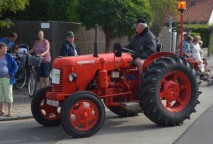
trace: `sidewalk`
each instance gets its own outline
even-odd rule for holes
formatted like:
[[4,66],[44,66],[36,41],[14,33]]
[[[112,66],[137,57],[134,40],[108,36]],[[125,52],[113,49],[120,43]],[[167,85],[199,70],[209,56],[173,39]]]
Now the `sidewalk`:
[[0,117],[0,121],[11,120],[15,120],[27,118],[31,118],[32,117],[31,110],[31,102],[32,98],[30,98],[28,93],[27,91],[27,87],[23,87],[25,88],[19,89],[14,88],[13,93],[14,93],[14,97],[13,110],[14,113],[12,117],[8,117],[7,114],[8,110],[7,109],[7,104],[4,105],[4,113],[5,113],[4,115]]
[[[5,104],[4,109],[5,115],[1,116],[0,117],[0,121],[13,120],[23,119],[28,118],[32,118],[31,107],[31,102],[32,98],[30,98],[27,91],[27,87],[24,88],[19,90],[20,89],[14,89],[14,98],[13,109],[14,113],[12,117],[7,117],[7,107]],[[208,60],[209,65],[213,71],[213,55],[209,56],[211,57],[207,57],[207,62]]]

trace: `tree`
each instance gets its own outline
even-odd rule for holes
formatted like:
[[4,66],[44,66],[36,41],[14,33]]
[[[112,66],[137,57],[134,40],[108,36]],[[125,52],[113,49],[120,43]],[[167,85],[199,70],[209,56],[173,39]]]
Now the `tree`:
[[111,40],[116,37],[119,36],[129,35],[132,31],[133,30],[133,26],[137,18],[142,17],[146,17],[151,22],[151,18],[149,13],[150,9],[148,8],[150,8],[148,0],[79,0],[77,7],[77,12],[79,15],[80,20],[84,26],[88,29],[94,28],[95,24],[97,24],[102,27],[103,30],[106,38],[105,51],[109,51]]
[[175,18],[177,14],[178,10],[177,9],[177,0],[149,0],[152,11],[151,10],[152,15],[151,15],[153,19],[153,23],[152,24],[151,29],[156,36],[159,36],[160,33],[162,28],[165,24],[166,23],[168,23],[170,15],[171,17],[172,15],[174,19]]
[[8,28],[12,24],[11,20],[7,18],[3,18],[2,15],[8,12],[16,13],[17,11],[22,10],[20,11],[24,10],[24,9],[28,3],[28,0],[15,0],[11,1],[7,0],[0,0],[0,28],[6,27]]
[[46,20],[65,21],[78,21],[78,16],[76,13],[74,8],[78,0],[29,0],[29,4],[24,11],[18,12],[17,12],[15,16],[14,14],[10,13],[5,14],[4,17],[8,17],[12,19],[25,20]]

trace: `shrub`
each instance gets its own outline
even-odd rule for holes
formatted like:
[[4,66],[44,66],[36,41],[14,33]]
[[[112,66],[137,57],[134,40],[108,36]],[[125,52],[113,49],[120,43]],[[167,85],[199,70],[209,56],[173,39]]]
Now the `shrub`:
[[185,25],[185,27],[186,28],[192,31],[192,34],[199,35],[200,35],[203,42],[203,47],[208,47],[209,44],[210,34],[209,28],[210,26],[206,24],[189,24]]

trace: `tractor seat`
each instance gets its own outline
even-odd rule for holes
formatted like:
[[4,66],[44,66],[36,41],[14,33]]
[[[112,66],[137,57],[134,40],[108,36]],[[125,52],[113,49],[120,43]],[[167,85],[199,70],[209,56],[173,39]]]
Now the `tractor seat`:
[[161,43],[157,43],[156,47],[156,51],[159,52],[163,51],[163,44]]

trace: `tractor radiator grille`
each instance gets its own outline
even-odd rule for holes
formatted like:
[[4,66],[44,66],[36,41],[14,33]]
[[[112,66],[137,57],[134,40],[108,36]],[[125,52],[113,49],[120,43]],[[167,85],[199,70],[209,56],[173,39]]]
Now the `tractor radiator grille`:
[[57,92],[63,92],[63,85],[64,73],[64,69],[60,68],[60,84],[52,84],[52,91]]

